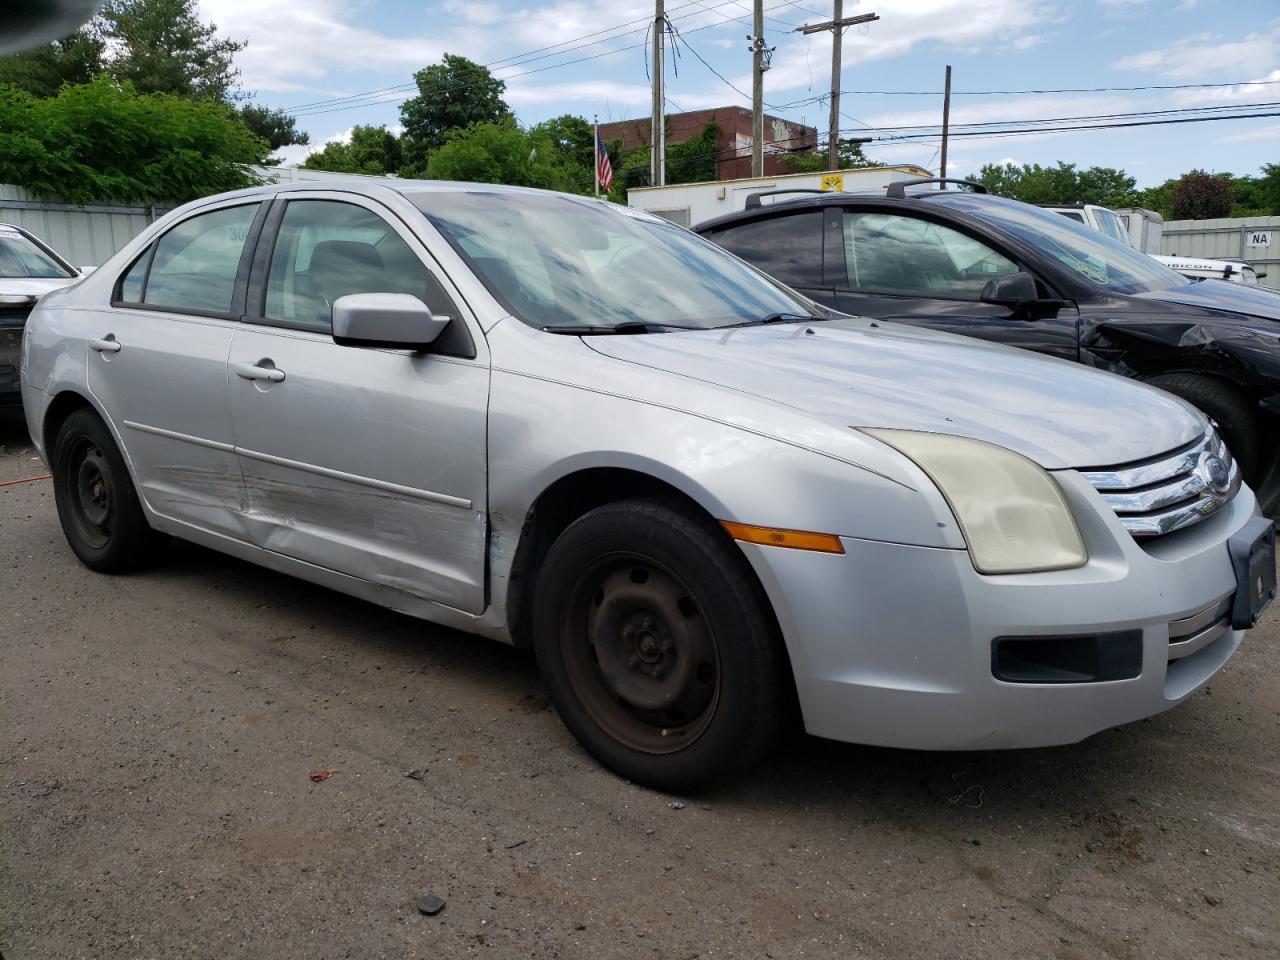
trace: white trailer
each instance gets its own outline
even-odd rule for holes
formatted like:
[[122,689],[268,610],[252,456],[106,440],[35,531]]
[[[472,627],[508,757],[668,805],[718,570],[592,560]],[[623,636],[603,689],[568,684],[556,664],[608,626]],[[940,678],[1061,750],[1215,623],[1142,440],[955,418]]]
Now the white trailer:
[[[817,190],[839,192],[851,192],[881,189],[894,182],[933,176],[929,171],[915,165],[900,165],[852,169],[830,172],[791,174],[768,177],[638,188],[628,190],[628,205],[645,211],[685,227],[691,227],[712,218],[744,209],[748,196],[772,190]],[[778,196],[763,199],[764,203],[787,198]]]

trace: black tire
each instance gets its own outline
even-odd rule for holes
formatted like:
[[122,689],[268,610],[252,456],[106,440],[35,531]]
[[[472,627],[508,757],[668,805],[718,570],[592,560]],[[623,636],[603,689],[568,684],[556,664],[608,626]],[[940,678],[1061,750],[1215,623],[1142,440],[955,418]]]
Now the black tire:
[[541,671],[560,716],[579,742],[599,761],[627,779],[667,792],[686,792],[739,774],[767,753],[780,734],[795,687],[775,624],[745,559],[715,522],[671,502],[633,498],[597,507],[571,524],[554,542],[540,569],[533,605],[534,644]]
[[81,409],[70,414],[58,431],[50,458],[57,511],[67,541],[79,559],[92,570],[107,573],[121,573],[136,569],[152,559],[167,538],[151,530],[148,525],[126,465],[108,428],[93,410]]
[[1145,382],[1165,390],[1193,404],[1215,422],[1230,452],[1239,464],[1243,477],[1252,486],[1256,486],[1262,450],[1261,428],[1256,407],[1236,387],[1217,377],[1191,373],[1170,373],[1148,378]]

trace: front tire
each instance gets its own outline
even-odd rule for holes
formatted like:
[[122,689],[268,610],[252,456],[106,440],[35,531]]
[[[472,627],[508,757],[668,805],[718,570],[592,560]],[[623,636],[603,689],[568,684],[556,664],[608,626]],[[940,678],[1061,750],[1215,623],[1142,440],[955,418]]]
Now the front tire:
[[57,511],[66,538],[73,551],[86,566],[98,572],[118,573],[136,569],[152,558],[164,539],[149,528],[124,460],[109,430],[97,414],[87,408],[72,412],[58,430],[50,459]]
[[1144,382],[1165,390],[1189,402],[1216,423],[1229,451],[1236,460],[1247,483],[1256,488],[1260,479],[1262,452],[1262,437],[1256,405],[1252,403],[1232,385],[1216,377],[1190,373],[1169,373],[1148,378]]
[[540,668],[558,712],[572,733],[597,760],[628,779],[668,792],[687,791],[738,774],[763,756],[777,739],[793,683],[775,626],[744,557],[714,522],[666,500],[632,499],[597,507],[571,524],[552,545],[539,574],[533,610],[534,643]]

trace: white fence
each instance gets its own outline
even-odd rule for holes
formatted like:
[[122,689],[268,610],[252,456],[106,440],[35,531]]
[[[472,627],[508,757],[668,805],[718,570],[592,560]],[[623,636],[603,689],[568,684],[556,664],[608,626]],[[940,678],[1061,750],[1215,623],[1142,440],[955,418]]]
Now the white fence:
[[1248,218],[1229,218],[1198,220],[1172,220],[1164,222],[1161,254],[1217,259],[1243,258],[1259,272],[1268,274],[1259,282],[1266,286],[1280,289],[1280,215]]

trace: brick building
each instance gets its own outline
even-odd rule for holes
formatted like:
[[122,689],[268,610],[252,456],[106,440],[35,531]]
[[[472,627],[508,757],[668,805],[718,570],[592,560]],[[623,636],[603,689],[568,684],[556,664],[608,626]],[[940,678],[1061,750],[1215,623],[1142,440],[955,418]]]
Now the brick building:
[[[717,180],[724,180],[751,177],[752,129],[752,112],[745,108],[732,106],[667,115],[667,146],[675,145],[700,134],[710,122],[719,128],[717,139]],[[806,152],[815,149],[817,142],[816,127],[802,125],[765,114],[764,175],[773,176],[794,172],[779,159],[787,153]],[[620,140],[623,152],[650,146],[650,116],[641,118],[600,124],[599,131],[602,141]]]

